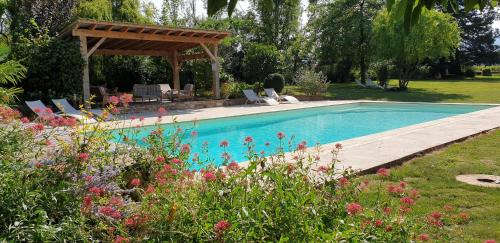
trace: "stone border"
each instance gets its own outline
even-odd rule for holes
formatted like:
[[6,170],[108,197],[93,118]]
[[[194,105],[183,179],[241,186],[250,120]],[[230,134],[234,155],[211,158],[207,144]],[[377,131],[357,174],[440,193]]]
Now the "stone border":
[[456,176],[456,180],[470,185],[495,188],[500,188],[500,183],[494,183],[482,182],[477,179],[489,179],[495,181],[500,181],[500,176],[491,175],[483,174],[466,174],[464,175],[458,175]]

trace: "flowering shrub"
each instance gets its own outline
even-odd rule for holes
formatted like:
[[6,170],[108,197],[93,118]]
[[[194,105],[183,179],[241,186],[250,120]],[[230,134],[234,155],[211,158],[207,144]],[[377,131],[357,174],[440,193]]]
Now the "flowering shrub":
[[[55,118],[43,118],[33,121],[20,120],[18,113],[9,119],[2,118],[2,131],[0,135],[1,149],[0,188],[0,239],[25,241],[74,240],[93,240],[123,242],[145,241],[354,241],[406,242],[431,240],[435,231],[447,225],[467,222],[469,216],[448,208],[420,216],[411,213],[420,195],[405,182],[390,186],[385,190],[379,185],[379,198],[376,202],[363,201],[362,196],[370,182],[358,177],[350,170],[338,170],[337,153],[343,148],[339,143],[331,152],[331,163],[320,165],[319,149],[307,147],[306,142],[299,142],[291,156],[285,155],[283,147],[268,157],[254,150],[256,141],[249,135],[242,142],[247,148],[244,152],[249,162],[246,167],[230,160],[230,155],[220,156],[227,166],[217,168],[208,161],[200,161],[198,156],[191,156],[191,138],[197,136],[196,131],[177,128],[166,130],[159,126],[140,141],[148,145],[142,148],[125,128],[119,135],[123,144],[110,144],[112,133],[103,125],[75,124],[71,122],[52,122]],[[292,143],[285,141],[287,135],[279,131],[276,136],[282,146]],[[389,169],[379,169],[378,176],[383,179],[391,176]],[[197,171],[191,170],[193,163],[205,166]],[[219,143],[224,149],[232,145],[224,140]],[[159,120],[167,111],[160,108],[158,115]],[[2,114],[16,114],[10,111]],[[107,110],[114,109],[113,104]]]

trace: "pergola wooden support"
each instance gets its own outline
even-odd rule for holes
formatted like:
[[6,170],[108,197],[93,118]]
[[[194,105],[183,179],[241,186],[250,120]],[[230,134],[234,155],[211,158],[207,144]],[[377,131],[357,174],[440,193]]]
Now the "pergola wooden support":
[[[80,41],[80,51],[85,64],[82,76],[83,84],[83,92],[84,100],[90,99],[89,75],[88,60],[93,55],[114,55],[137,56],[155,56],[164,57],[172,67],[173,73],[174,89],[180,90],[180,82],[179,73],[182,62],[190,60],[201,59],[209,59],[211,63],[213,75],[213,89],[215,98],[220,99],[220,77],[219,79],[220,65],[218,59],[218,46],[223,39],[231,34],[228,32],[198,29],[176,28],[154,25],[143,25],[128,23],[96,21],[95,20],[79,19],[65,29],[61,33],[61,37],[69,39],[74,37],[78,37]],[[184,51],[200,47],[204,52],[184,54]]]

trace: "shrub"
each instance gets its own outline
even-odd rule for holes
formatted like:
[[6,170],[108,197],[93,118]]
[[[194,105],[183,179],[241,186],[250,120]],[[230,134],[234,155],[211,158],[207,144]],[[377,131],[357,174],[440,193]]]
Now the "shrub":
[[483,69],[482,72],[482,76],[492,76],[492,72],[491,69],[487,68],[485,69]]
[[467,77],[471,77],[471,78],[475,77],[475,71],[471,68],[467,68],[464,73],[464,76]]
[[274,73],[269,75],[268,75],[264,81],[264,85],[263,83],[264,88],[273,88],[277,93],[281,93],[284,87],[285,83],[284,76],[278,73]]
[[295,82],[299,89],[307,95],[314,96],[322,94],[326,92],[329,84],[327,81],[326,76],[319,72],[315,72],[310,69],[303,69],[298,72],[295,78]]
[[239,98],[244,96],[242,91],[245,89],[251,89],[251,86],[243,82],[229,81],[230,82],[223,83],[221,89],[222,97],[224,97],[224,99],[233,98]]
[[[78,126],[64,119],[64,124],[72,125],[58,129],[44,129],[47,123],[57,127],[60,122],[49,112],[40,119],[30,123],[24,118],[17,120],[18,113],[5,108],[0,110],[1,121],[0,140],[1,165],[0,172],[0,216],[0,238],[9,241],[126,241],[137,242],[141,241],[202,242],[209,241],[230,242],[279,241],[290,239],[300,242],[338,242],[345,241],[364,242],[376,239],[381,242],[411,242],[421,233],[429,234],[436,231],[444,224],[451,225],[456,219],[451,215],[434,213],[426,217],[410,214],[411,209],[418,200],[418,193],[407,182],[388,186],[388,193],[378,190],[378,201],[364,200],[369,181],[357,178],[352,170],[339,170],[337,155],[342,146],[338,144],[330,151],[331,161],[326,165],[320,165],[318,159],[321,148],[308,149],[305,142],[298,143],[281,132],[276,133],[277,151],[263,154],[255,150],[256,143],[250,135],[243,140],[248,166],[244,167],[230,161],[228,156],[219,157],[227,167],[214,167],[212,159],[204,159],[191,153],[191,145],[195,142],[196,131],[190,126],[174,124],[168,127],[146,127],[148,135],[141,137],[138,130],[122,129],[114,131],[98,126],[84,124]],[[382,180],[390,175],[390,171],[381,169],[378,173]],[[125,146],[117,146],[108,142],[114,136]],[[306,69],[303,76],[322,76]],[[284,156],[285,147],[290,147],[292,157]],[[141,128],[142,122],[136,120],[129,124]],[[105,111],[119,112],[111,104]],[[158,109],[159,120],[166,111]],[[226,148],[229,144],[223,140],[219,146]],[[194,164],[202,169],[193,171]],[[63,134],[69,139],[59,139]]]
[[245,55],[243,59],[243,74],[246,82],[251,83],[258,82],[262,82],[270,74],[279,71],[282,65],[283,59],[282,55],[276,47],[272,45],[254,44],[250,44],[245,51]]

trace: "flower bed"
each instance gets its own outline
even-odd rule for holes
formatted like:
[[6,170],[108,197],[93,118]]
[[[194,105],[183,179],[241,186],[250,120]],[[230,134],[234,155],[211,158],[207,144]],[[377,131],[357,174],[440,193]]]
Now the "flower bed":
[[[449,210],[421,215],[412,213],[412,207],[418,202],[419,194],[408,183],[391,184],[386,191],[378,184],[379,196],[376,201],[361,201],[362,196],[370,182],[357,177],[353,171],[337,169],[337,154],[342,147],[339,143],[332,152],[331,164],[317,165],[318,154],[306,154],[307,143],[295,143],[277,130],[276,139],[281,145],[272,156],[267,157],[254,150],[255,142],[250,135],[243,142],[246,146],[245,154],[249,162],[247,168],[229,160],[229,154],[217,156],[226,166],[217,169],[210,160],[202,161],[197,155],[190,161],[191,139],[198,135],[194,129],[164,131],[160,126],[142,141],[148,144],[147,149],[136,146],[136,141],[121,135],[126,144],[122,146],[110,143],[111,132],[94,123],[77,125],[74,121],[49,115],[32,121],[7,108],[2,108],[1,118],[0,151],[2,158],[0,166],[0,217],[0,239],[26,241],[89,240],[124,242],[145,240],[152,241],[351,241],[405,242],[430,240],[435,232],[448,225],[464,223],[469,219],[466,214]],[[286,161],[282,146],[295,146],[293,160]],[[377,172],[381,178],[391,177],[389,169],[381,169]],[[204,168],[196,172],[189,169],[195,162]],[[162,108],[158,115],[160,120],[166,111]],[[221,141],[220,147],[231,146],[225,141]]]

